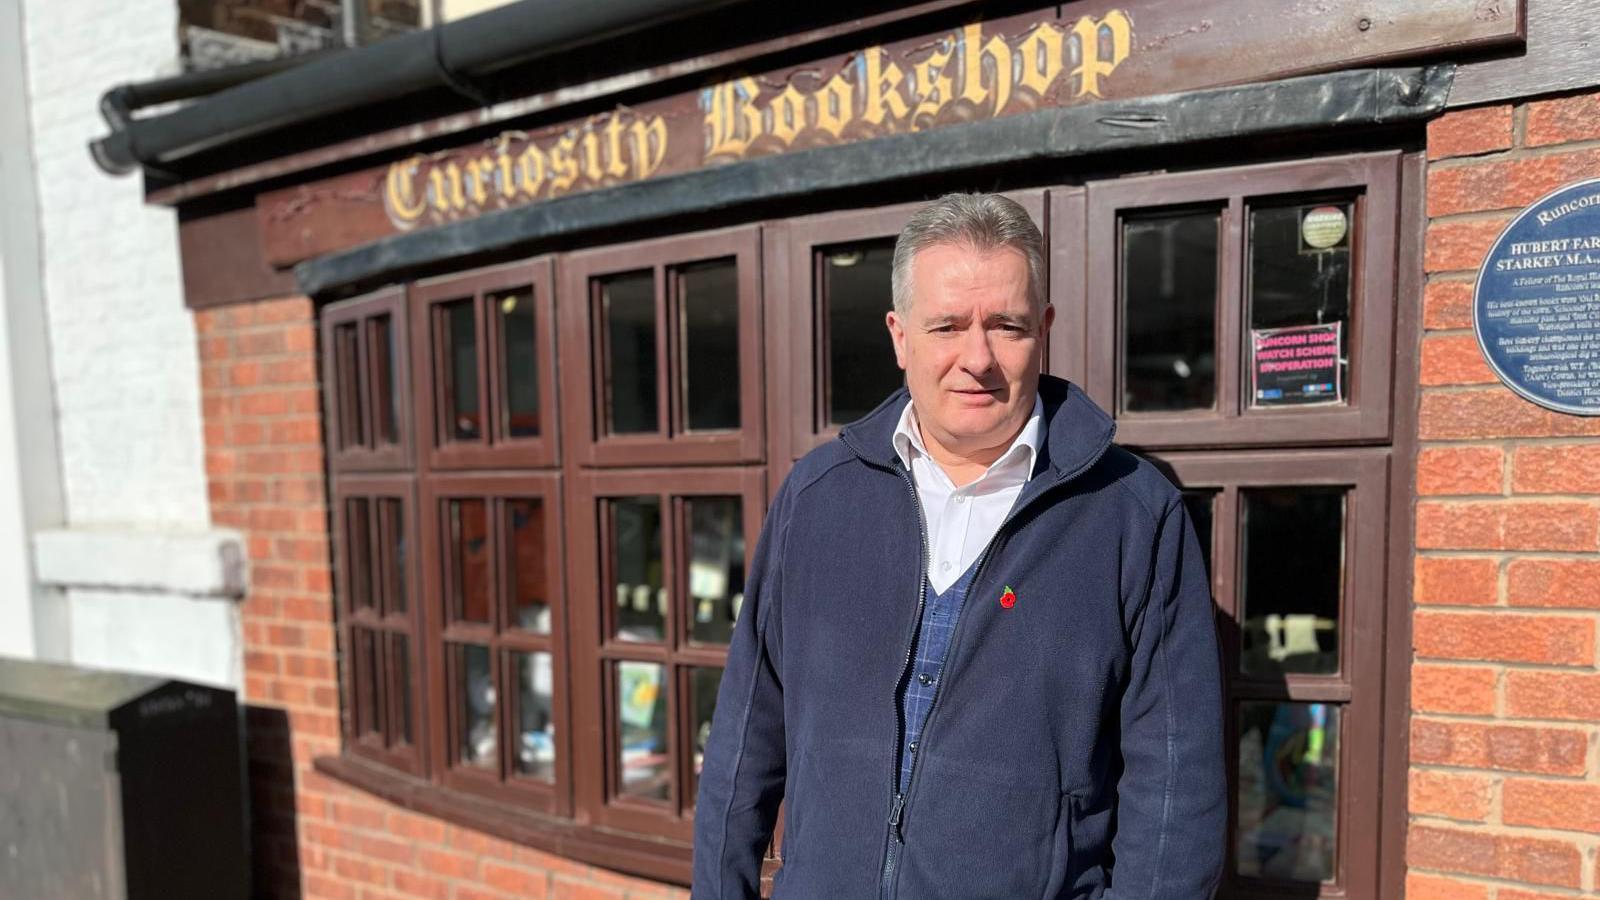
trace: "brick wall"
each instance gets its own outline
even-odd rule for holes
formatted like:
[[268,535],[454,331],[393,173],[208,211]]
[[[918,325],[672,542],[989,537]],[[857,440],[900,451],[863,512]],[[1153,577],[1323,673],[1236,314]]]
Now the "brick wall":
[[251,582],[242,609],[256,894],[262,897],[359,899],[409,897],[457,900],[546,897],[594,900],[682,897],[686,892],[619,876],[412,813],[324,777],[310,768],[315,756],[338,753],[340,717],[314,312],[308,299],[291,298],[222,308],[197,313],[207,471],[213,520],[247,534]]
[[1418,457],[1415,560],[1408,896],[1414,900],[1535,900],[1600,896],[1600,661],[1600,440],[1600,419],[1565,416],[1526,402],[1498,383],[1478,350],[1471,328],[1472,279],[1491,242],[1519,208],[1568,181],[1600,175],[1600,93],[1451,112],[1432,123],[1428,135],[1428,213]]

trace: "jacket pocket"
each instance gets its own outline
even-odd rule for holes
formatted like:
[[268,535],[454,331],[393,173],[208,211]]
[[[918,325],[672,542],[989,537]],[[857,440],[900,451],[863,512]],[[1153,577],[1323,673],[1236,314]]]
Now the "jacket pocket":
[[1079,799],[1075,794],[1063,792],[1053,836],[1048,874],[1049,878],[1042,895],[1045,899],[1070,896],[1066,889],[1070,882],[1074,852],[1074,832],[1079,813]]

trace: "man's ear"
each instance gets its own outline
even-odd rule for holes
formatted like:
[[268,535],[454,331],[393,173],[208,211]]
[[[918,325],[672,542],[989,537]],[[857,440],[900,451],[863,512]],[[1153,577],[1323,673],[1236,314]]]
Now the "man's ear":
[[895,310],[891,310],[886,315],[886,325],[890,333],[893,344],[898,367],[903,370],[907,367],[906,350],[906,324]]
[[1042,326],[1040,336],[1042,338],[1047,336],[1052,326],[1055,315],[1055,310],[1052,304],[1047,303],[1043,309]]

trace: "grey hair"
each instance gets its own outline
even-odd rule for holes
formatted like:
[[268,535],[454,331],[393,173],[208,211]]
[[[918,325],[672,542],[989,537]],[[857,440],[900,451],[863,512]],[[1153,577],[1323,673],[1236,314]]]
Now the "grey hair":
[[917,210],[911,217],[898,237],[893,256],[891,281],[894,310],[902,316],[908,312],[911,300],[911,265],[916,253],[935,245],[957,244],[982,253],[1008,247],[1020,252],[1028,264],[1029,292],[1035,312],[1045,307],[1045,263],[1041,232],[1023,207],[1007,197],[990,193],[949,193]]

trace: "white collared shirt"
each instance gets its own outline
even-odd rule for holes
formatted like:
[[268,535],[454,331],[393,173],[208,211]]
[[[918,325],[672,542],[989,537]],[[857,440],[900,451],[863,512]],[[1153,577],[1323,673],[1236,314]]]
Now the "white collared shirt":
[[1042,401],[1036,396],[1032,415],[1008,448],[974,481],[959,488],[926,451],[912,402],[906,404],[892,438],[895,451],[912,475],[927,530],[928,546],[927,575],[934,590],[940,593],[954,583],[977,558],[1001,526],[1032,473],[1042,433]]

